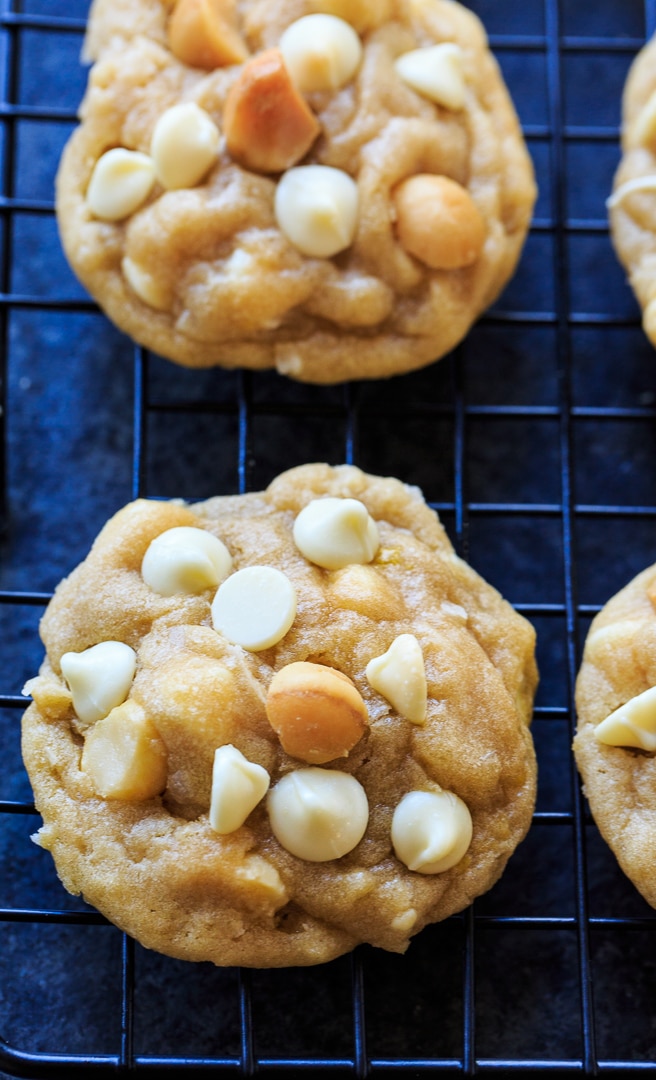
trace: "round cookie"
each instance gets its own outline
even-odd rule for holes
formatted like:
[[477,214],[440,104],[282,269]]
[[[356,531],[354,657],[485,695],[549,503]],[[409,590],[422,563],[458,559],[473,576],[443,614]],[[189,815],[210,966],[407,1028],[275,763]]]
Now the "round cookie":
[[[66,146],[57,177],[56,208],[63,247],[74,272],[112,320],[138,342],[185,366],[269,368],[313,384],[387,376],[421,367],[452,349],[501,291],[516,267],[536,199],[533,170],[509,96],[478,18],[452,0],[273,0],[231,5],[227,0],[94,0],[85,49],[94,63],[80,113],[81,122]],[[217,60],[197,53],[199,9],[219,40]],[[325,55],[313,60],[313,49],[325,39]],[[332,19],[317,30],[307,19]]]
[[47,655],[39,675],[25,687],[33,699],[23,718],[23,754],[43,823],[36,842],[51,851],[62,883],[148,947],[185,959],[257,966],[307,965],[327,961],[363,942],[401,953],[421,928],[462,909],[495,882],[531,823],[537,771],[529,725],[536,679],[533,628],[455,554],[442,526],[417,489],[349,467],[315,464],[282,473],[265,492],[215,498],[194,505],[141,500],[128,505],[105,525],[84,562],[59,585],[40,625]]
[[611,236],[615,250],[628,275],[628,279],[642,310],[643,329],[652,343],[656,345],[656,38],[652,38],[637,55],[630,69],[623,93],[621,141],[622,157],[614,178],[612,194],[608,201]]
[[652,854],[656,836],[656,697],[652,689],[656,684],[656,569],[655,564],[640,574],[608,602],[592,622],[586,641],[576,688],[578,722],[574,748],[577,763],[595,822],[625,873],[649,903],[656,908],[656,888]]

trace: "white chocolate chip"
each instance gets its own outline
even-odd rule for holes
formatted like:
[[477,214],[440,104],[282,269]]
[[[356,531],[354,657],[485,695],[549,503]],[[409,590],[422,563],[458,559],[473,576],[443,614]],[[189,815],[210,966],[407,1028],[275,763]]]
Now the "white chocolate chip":
[[321,862],[339,858],[353,849],[361,840],[368,823],[368,801],[363,787],[353,776],[339,771],[308,767],[289,773],[271,790],[268,800],[269,816],[273,833],[284,848],[296,857],[312,862]]
[[296,594],[291,581],[279,570],[265,566],[255,566],[245,568],[228,577],[220,586],[212,604],[213,627],[231,642],[253,652],[264,650],[278,643],[290,629],[296,614]]
[[607,200],[606,205],[608,209],[612,209],[622,203],[626,198],[635,193],[651,193],[656,192],[656,174],[650,174],[645,176],[634,178],[619,186]]
[[217,537],[203,529],[185,526],[168,529],[155,538],[148,547],[142,562],[141,572],[144,580],[156,593],[165,597],[181,594],[197,594],[211,587],[215,587],[228,576],[232,567],[232,558],[227,548]]
[[415,908],[410,908],[395,917],[392,921],[391,925],[393,930],[405,934],[409,933],[413,928],[417,920],[417,912]]
[[436,103],[454,111],[462,109],[465,102],[465,83],[463,67],[463,56],[461,48],[453,43],[444,43],[414,50],[400,56],[395,62],[396,71],[404,82],[418,93]]
[[238,829],[265,795],[270,785],[270,776],[265,768],[248,760],[238,749],[231,745],[225,745],[218,748],[215,753],[213,769],[211,803],[209,815],[210,824],[217,833],[228,834]]
[[348,498],[325,497],[313,500],[302,509],[295,520],[293,531],[294,542],[301,553],[310,561],[326,569],[338,570],[352,564],[364,564],[373,561],[379,546],[379,536],[376,524],[361,501]]
[[169,292],[149,272],[129,257],[125,256],[122,260],[121,265],[122,272],[128,284],[135,294],[146,304],[156,310],[166,310],[169,306]]
[[210,115],[193,102],[172,106],[160,116],[154,128],[151,145],[151,151],[158,179],[166,189],[190,188],[200,183],[216,160],[218,154],[220,138],[219,130]]
[[653,146],[656,136],[656,90],[650,96],[636,118],[631,135],[631,141],[640,146]]
[[137,801],[153,798],[164,790],[167,780],[167,754],[165,745],[153,723],[137,703],[130,700],[118,706],[93,726],[86,737],[81,759],[81,768],[88,776],[97,794],[104,798]]
[[362,59],[362,45],[358,35],[350,24],[337,16],[319,13],[305,16],[292,23],[282,34],[279,44],[285,63],[296,86],[303,92],[335,90],[343,86],[355,75]]
[[656,687],[652,687],[633,698],[612,713],[595,728],[595,736],[601,742],[608,745],[623,747],[633,747],[652,752],[656,751]]
[[386,699],[401,716],[413,723],[423,725],[426,719],[427,697],[427,687],[423,655],[420,645],[413,634],[401,634],[393,641],[386,653],[371,660],[366,669],[366,676],[371,686]]
[[359,198],[356,182],[345,172],[329,166],[309,165],[292,168],[283,175],[277,186],[275,196],[275,214],[278,225],[289,241],[305,255],[320,258],[329,258],[350,246],[354,238],[358,220]]
[[472,836],[472,819],[467,805],[454,793],[445,791],[413,791],[404,796],[394,812],[391,829],[392,841],[396,855],[410,870],[424,874],[434,874],[444,872],[459,863],[470,845]]
[[94,216],[104,221],[119,221],[133,214],[148,198],[156,179],[154,164],[149,156],[142,153],[121,148],[114,148],[103,154],[96,162],[86,194],[87,203]]
[[105,641],[80,652],[66,652],[61,658],[61,671],[71,691],[75,712],[84,725],[92,724],[104,717],[114,708],[124,702],[128,695],[136,670],[136,654],[130,646],[117,641]]

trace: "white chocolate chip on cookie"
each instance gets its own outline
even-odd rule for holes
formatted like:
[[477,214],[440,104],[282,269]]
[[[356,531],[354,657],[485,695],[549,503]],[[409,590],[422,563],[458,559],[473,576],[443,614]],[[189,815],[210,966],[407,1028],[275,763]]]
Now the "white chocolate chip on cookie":
[[652,174],[634,178],[617,187],[611,196],[607,199],[606,204],[607,208],[611,209],[619,205],[628,197],[633,194],[640,193],[652,193],[656,192],[656,174]]
[[313,500],[304,507],[296,517],[293,530],[294,542],[301,553],[310,561],[326,569],[339,570],[350,564],[364,564],[373,561],[379,546],[379,537],[377,525],[363,504],[358,500],[349,498],[326,497]]
[[234,573],[221,584],[212,603],[212,617],[214,628],[232,642],[254,653],[276,645],[288,633],[296,614],[296,595],[293,585],[287,576],[275,568],[257,565],[245,568]]
[[359,199],[356,182],[345,172],[328,166],[308,165],[293,168],[284,174],[277,186],[275,196],[275,214],[278,225],[289,241],[304,254],[318,258],[329,258],[350,246],[354,238],[358,222]]
[[136,654],[130,646],[118,641],[104,641],[81,652],[68,652],[61,656],[61,672],[71,691],[75,712],[84,725],[90,725],[104,717],[114,708],[125,701],[133,681],[136,669]]
[[249,761],[235,746],[227,744],[216,749],[213,766],[211,804],[209,814],[210,824],[218,834],[228,834],[241,827],[249,815],[265,795],[270,785],[270,778],[266,769],[256,763]]
[[164,790],[167,780],[167,754],[165,745],[153,723],[138,703],[130,700],[118,706],[94,725],[86,736],[81,759],[81,768],[89,777],[96,792],[103,798],[139,801],[153,798]]
[[220,136],[218,128],[208,113],[193,102],[177,104],[166,110],[159,118],[154,128],[151,145],[151,152],[158,180],[167,190],[193,187],[200,183],[216,160],[219,148]]
[[453,43],[442,43],[434,46],[417,49],[401,55],[395,62],[395,67],[399,75],[407,85],[423,96],[438,104],[455,111],[462,109],[465,103],[465,82],[463,68],[463,56],[461,47]]
[[321,862],[337,859],[351,851],[360,841],[367,827],[369,810],[367,798],[363,787],[353,776],[339,771],[311,768],[289,773],[273,788],[268,797],[268,808],[272,830],[281,845],[293,855],[310,862]]
[[444,791],[413,791],[404,796],[396,808],[392,820],[391,833],[395,854],[410,870],[424,874],[436,874],[446,871],[460,862],[470,845],[473,831],[471,815],[465,803],[455,793]]
[[340,757],[346,757],[363,735],[368,725],[368,715],[365,703],[353,682],[344,674],[330,667],[302,661],[288,664],[275,674],[269,686],[266,703],[267,716],[287,753],[312,764],[322,764]]
[[366,676],[371,686],[391,703],[394,709],[403,717],[413,723],[423,725],[426,719],[427,699],[427,684],[422,650],[415,636],[407,633],[398,636],[384,654],[371,660],[366,669]]
[[127,283],[136,296],[151,308],[164,311],[168,309],[170,302],[170,296],[167,288],[147,270],[128,256],[124,256],[121,263],[121,270]]
[[147,199],[154,185],[156,177],[154,165],[149,155],[121,148],[114,148],[103,154],[96,163],[87,189],[86,198],[87,204],[93,215],[102,220],[113,222],[123,220],[135,212]]
[[359,36],[348,22],[334,15],[318,13],[305,16],[295,21],[285,30],[280,39],[280,49],[293,80],[301,91],[306,92],[340,89],[355,75],[362,59],[362,46]]
[[613,712],[595,728],[595,736],[601,742],[611,746],[639,748],[651,752],[656,751],[656,687],[651,687],[627,702]]
[[188,526],[179,526],[163,532],[152,541],[143,558],[141,570],[144,582],[160,595],[197,594],[208,588],[215,587],[228,576],[232,567],[232,558],[229,551],[219,539],[206,530]]

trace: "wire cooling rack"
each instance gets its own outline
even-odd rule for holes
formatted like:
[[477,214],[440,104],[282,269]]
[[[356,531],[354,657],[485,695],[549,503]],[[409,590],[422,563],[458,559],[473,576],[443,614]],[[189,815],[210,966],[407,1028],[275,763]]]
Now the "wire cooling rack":
[[[604,601],[654,558],[656,503],[656,369],[631,296],[609,245],[604,205],[617,159],[621,91],[629,63],[656,26],[656,0],[475,0],[518,107],[541,187],[536,216],[519,272],[499,302],[453,355],[423,371],[387,382],[328,388],[303,387],[272,374],[185,371],[135,348],[106,322],[68,272],[55,233],[52,186],[59,154],[73,126],[86,75],[78,57],[89,0],[4,0],[0,17],[0,339],[2,343],[0,621],[0,1066],[4,1076],[51,1077],[199,1072],[220,1076],[273,1073],[336,1076],[559,1072],[589,1075],[656,1069],[656,944],[654,914],[620,872],[588,817],[569,750],[574,722],[572,693],[581,643],[590,619]],[[59,886],[50,859],[28,840],[38,824],[19,754],[21,687],[41,663],[38,620],[56,582],[80,560],[107,517],[135,495],[195,498],[262,487],[281,469],[310,460],[346,461],[420,485],[444,521],[459,551],[536,625],[541,679],[533,727],[539,762],[539,799],[533,827],[499,884],[464,913],[419,934],[404,958],[365,948],[321,968],[247,972],[186,964],[148,953]]]

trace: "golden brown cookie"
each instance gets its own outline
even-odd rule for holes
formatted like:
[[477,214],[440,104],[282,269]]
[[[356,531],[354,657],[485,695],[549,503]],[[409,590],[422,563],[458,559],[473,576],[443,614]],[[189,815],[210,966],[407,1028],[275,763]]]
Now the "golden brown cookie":
[[628,275],[628,279],[642,310],[643,328],[651,343],[656,345],[656,38],[652,38],[641,50],[631,66],[623,94],[621,143],[622,157],[614,178],[613,192],[608,202],[611,236],[617,254]]
[[421,927],[459,911],[495,882],[531,823],[537,773],[529,724],[536,678],[533,629],[455,553],[438,519],[415,488],[347,466],[307,465],[282,474],[264,492],[187,504],[141,500],[127,506],[104,527],[87,558],[57,589],[40,626],[47,653],[40,675],[26,686],[34,699],[23,720],[23,754],[43,823],[36,841],[52,852],[61,881],[144,945],[174,956],[224,965],[280,966],[322,963],[364,942],[401,953]]
[[576,760],[595,822],[627,875],[649,903],[656,907],[656,887],[653,870],[653,846],[656,839],[656,592],[656,569],[656,564],[640,574],[608,602],[592,623],[587,637],[576,689],[578,724],[574,745]]
[[478,18],[452,0],[208,0],[94,0],[85,47],[94,64],[80,112],[81,123],[66,146],[58,175],[56,204],[62,243],[73,270],[111,319],[138,342],[183,365],[272,368],[303,381],[319,383],[387,376],[421,367],[453,348],[500,292],[516,267],[536,199],[533,171],[510,98]]

